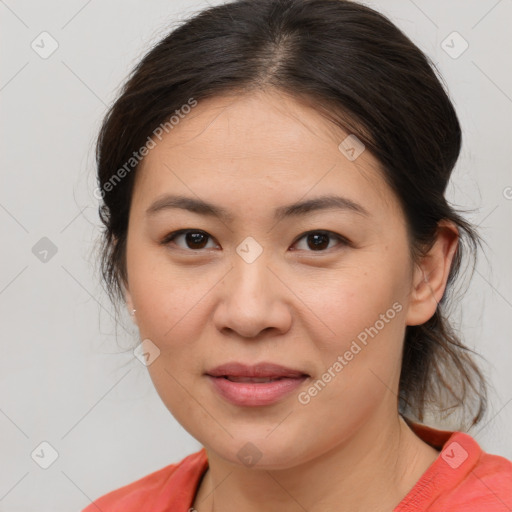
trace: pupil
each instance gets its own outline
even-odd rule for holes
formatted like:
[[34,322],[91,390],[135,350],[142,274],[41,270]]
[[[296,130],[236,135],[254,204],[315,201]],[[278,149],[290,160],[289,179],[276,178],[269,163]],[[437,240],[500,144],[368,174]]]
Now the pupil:
[[190,244],[197,248],[202,248],[204,244],[204,240],[203,239],[203,244],[201,244],[201,238],[206,239],[205,235],[201,233],[188,233],[186,234],[187,242],[193,242]]
[[309,245],[310,248],[317,249],[321,249],[327,247],[329,243],[328,239],[328,235],[324,234],[313,234],[308,236],[308,240],[315,239],[315,241],[313,245]]

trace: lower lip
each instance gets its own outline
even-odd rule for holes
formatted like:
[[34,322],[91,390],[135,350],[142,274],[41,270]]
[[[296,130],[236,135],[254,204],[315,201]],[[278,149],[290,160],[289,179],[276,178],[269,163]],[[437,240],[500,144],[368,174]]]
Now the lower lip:
[[273,404],[281,399],[296,389],[306,380],[306,376],[294,378],[284,378],[277,380],[264,383],[238,382],[234,382],[222,377],[216,377],[208,376],[215,389],[223,398],[232,403],[239,406],[261,406]]

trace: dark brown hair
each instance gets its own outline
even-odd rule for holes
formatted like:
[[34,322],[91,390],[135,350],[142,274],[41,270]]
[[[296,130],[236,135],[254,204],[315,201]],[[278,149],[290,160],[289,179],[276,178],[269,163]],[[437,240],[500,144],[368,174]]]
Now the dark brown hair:
[[[398,401],[400,413],[422,422],[426,412],[469,411],[471,425],[481,420],[486,408],[486,381],[471,357],[472,351],[465,347],[446,318],[447,302],[466,250],[476,256],[481,241],[475,230],[446,200],[445,191],[461,147],[461,130],[455,110],[430,59],[385,16],[366,6],[346,0],[239,0],[204,10],[174,29],[149,51],[133,71],[104,120],[97,142],[98,189],[102,198],[100,217],[103,225],[101,269],[107,291],[113,302],[123,301],[122,285],[126,280],[126,243],[131,196],[137,165],[131,158],[136,151],[155,135],[155,129],[188,103],[226,94],[269,88],[308,102],[328,119],[359,138],[380,164],[384,178],[396,194],[406,216],[413,262],[432,246],[440,220],[449,219],[459,227],[460,241],[449,275],[447,289],[433,317],[423,325],[406,327]],[[113,176],[124,166],[121,180]]]

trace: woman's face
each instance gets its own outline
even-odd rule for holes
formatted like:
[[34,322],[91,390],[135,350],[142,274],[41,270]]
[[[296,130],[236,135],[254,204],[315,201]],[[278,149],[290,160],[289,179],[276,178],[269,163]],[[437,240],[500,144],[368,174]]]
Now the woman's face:
[[[396,419],[402,343],[408,317],[413,273],[404,218],[396,198],[379,173],[374,157],[347,141],[341,150],[338,145],[348,136],[310,108],[278,94],[266,92],[201,101],[151,149],[139,167],[131,205],[127,246],[127,302],[136,309],[136,319],[148,358],[148,370],[161,399],[184,428],[202,444],[226,460],[239,464],[258,459],[260,467],[286,468],[308,460],[348,441],[358,432]],[[234,371],[231,380],[207,375],[216,367],[234,362],[249,366],[270,362],[294,370],[306,377],[287,377],[269,382],[241,382]],[[167,194],[207,202],[226,213],[226,217],[171,206]],[[285,212],[291,204],[319,200],[328,196],[343,198],[329,207],[297,207]],[[191,230],[171,240],[168,235],[179,230]]]

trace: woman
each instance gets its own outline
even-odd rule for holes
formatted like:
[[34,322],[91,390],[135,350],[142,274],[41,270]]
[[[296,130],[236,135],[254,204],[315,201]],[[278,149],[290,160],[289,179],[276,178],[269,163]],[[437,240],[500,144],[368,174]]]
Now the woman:
[[160,398],[183,427],[203,445],[204,449],[96,500],[85,511],[259,511],[263,510],[498,511],[512,508],[512,463],[499,456],[484,453],[472,437],[462,431],[441,431],[421,424],[425,417],[441,418],[450,409],[467,413],[471,426],[482,420],[486,402],[485,381],[469,353],[451,329],[445,313],[447,295],[460,267],[464,248],[477,249],[479,240],[474,230],[446,201],[444,193],[462,144],[457,115],[428,58],[388,19],[368,7],[346,0],[240,0],[203,11],[173,31],[142,59],[104,121],[97,148],[100,215],[105,226],[102,270],[113,301],[125,301],[139,329],[141,342],[135,353],[146,364]]

